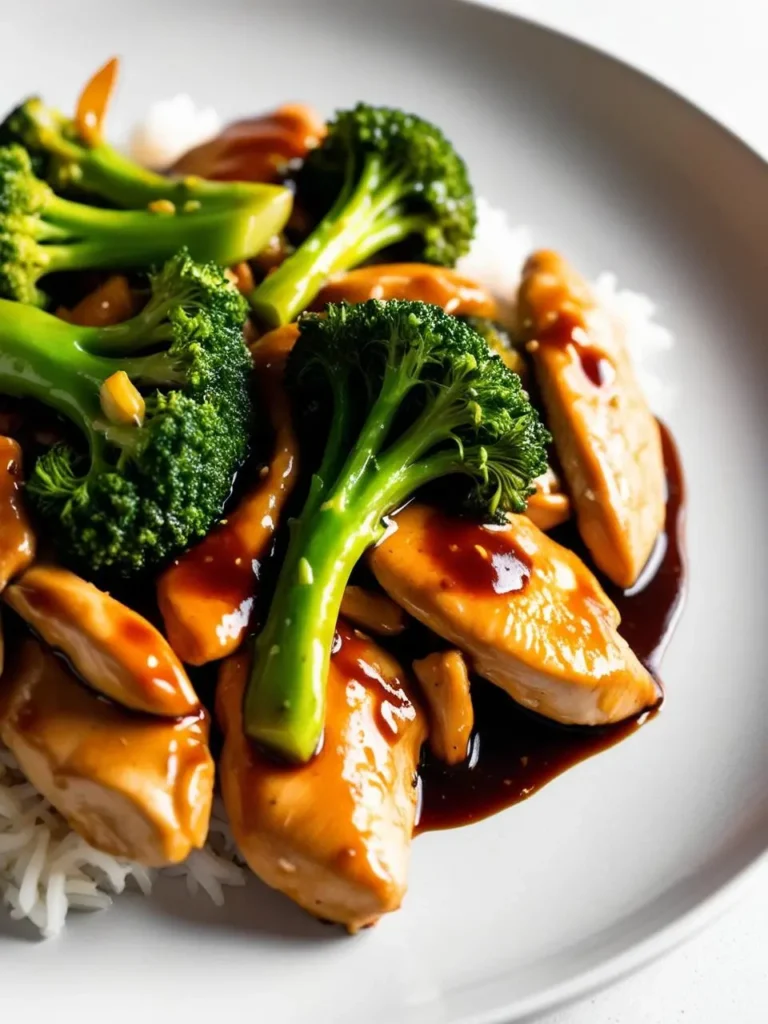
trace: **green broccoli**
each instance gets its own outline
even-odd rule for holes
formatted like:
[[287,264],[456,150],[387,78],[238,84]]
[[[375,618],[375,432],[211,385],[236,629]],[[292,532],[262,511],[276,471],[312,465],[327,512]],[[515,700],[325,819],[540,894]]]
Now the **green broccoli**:
[[40,306],[46,299],[38,287],[38,280],[54,271],[105,268],[145,267],[163,262],[185,246],[194,258],[229,265],[256,255],[283,226],[289,214],[292,200],[288,190],[270,186],[250,204],[230,208],[201,208],[188,212],[162,202],[153,210],[129,211],[107,210],[63,199],[33,173],[29,155],[23,147],[14,144],[0,149],[0,296]]
[[451,266],[467,251],[474,232],[476,217],[474,197],[463,160],[438,128],[415,116],[384,107],[372,107],[361,103],[352,110],[340,112],[329,125],[326,140],[308,155],[298,178],[298,196],[305,205],[316,208],[325,216],[296,252],[256,288],[249,299],[255,312],[269,327],[287,323],[308,306],[328,276],[358,265],[384,249],[408,239],[416,244],[416,257],[427,262]]
[[288,363],[287,380],[298,409],[324,409],[329,423],[324,454],[300,517],[292,523],[289,545],[265,625],[256,642],[256,654],[245,702],[246,733],[290,759],[308,761],[323,731],[326,676],[341,598],[352,569],[362,554],[382,536],[385,516],[406,502],[417,489],[441,477],[454,476],[458,492],[485,518],[524,509],[533,479],[545,470],[548,436],[518,379],[468,325],[435,307],[416,302],[371,300],[358,305],[328,305],[325,315],[306,314],[299,319],[300,335]]
[[207,181],[195,176],[169,177],[147,170],[122,154],[105,141],[92,143],[82,138],[74,121],[33,96],[11,112],[0,126],[0,145],[18,143],[28,150],[36,174],[45,180],[58,193],[76,191],[105,200],[121,208],[141,209],[158,200],[167,200],[182,208],[187,203],[219,204],[230,207],[243,204],[250,205],[258,198],[276,193],[276,187],[259,183]]
[[[252,363],[242,335],[247,305],[217,266],[195,264],[186,253],[180,253],[151,279],[152,294],[141,314],[121,324],[102,328],[74,326],[37,308],[0,299],[0,393],[40,400],[79,426],[89,447],[86,455],[60,443],[37,460],[26,487],[29,500],[48,526],[64,557],[94,573],[128,576],[159,566],[206,534],[222,512],[236,474],[246,455],[250,422],[249,374]],[[110,414],[104,386],[122,370],[144,398],[145,416],[132,423]]]

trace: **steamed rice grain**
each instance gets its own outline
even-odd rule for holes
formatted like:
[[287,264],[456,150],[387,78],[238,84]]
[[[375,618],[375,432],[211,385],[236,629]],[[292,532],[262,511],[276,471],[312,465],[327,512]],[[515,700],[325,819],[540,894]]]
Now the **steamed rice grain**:
[[151,895],[153,883],[158,874],[185,879],[190,896],[203,890],[218,906],[224,903],[224,887],[245,885],[246,873],[238,856],[220,802],[215,802],[208,846],[204,850],[194,851],[183,864],[158,872],[96,850],[76,834],[24,777],[10,752],[0,745],[0,900],[7,905],[13,920],[28,920],[47,938],[57,935],[63,929],[69,910],[94,911],[108,909],[114,897],[131,886],[146,896]]

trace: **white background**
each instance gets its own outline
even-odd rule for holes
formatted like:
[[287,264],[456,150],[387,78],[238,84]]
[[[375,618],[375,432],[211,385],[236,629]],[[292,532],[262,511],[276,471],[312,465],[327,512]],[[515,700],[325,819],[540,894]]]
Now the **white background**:
[[[496,0],[494,4],[580,38],[648,72],[708,111],[768,159],[768,0],[731,0],[715,3],[710,0]],[[737,906],[697,938],[649,968],[589,1000],[541,1019],[537,1024],[764,1024],[768,1019],[768,862],[761,870]]]

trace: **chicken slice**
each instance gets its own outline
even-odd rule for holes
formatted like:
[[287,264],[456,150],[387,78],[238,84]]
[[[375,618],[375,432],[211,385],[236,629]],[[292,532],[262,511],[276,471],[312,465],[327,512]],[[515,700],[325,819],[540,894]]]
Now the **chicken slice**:
[[286,104],[267,114],[233,122],[225,126],[214,138],[191,149],[181,156],[171,169],[173,175],[194,176],[215,180],[271,182],[279,180],[282,169],[292,160],[301,159],[324,138],[327,128],[322,118],[312,107],[302,104]]
[[449,268],[419,263],[374,264],[333,276],[318,294],[313,306],[322,310],[326,304],[344,301],[355,304],[371,299],[389,300],[400,299],[423,302],[439,306],[448,313],[458,316],[474,316],[493,319],[497,313],[496,301],[483,286]]
[[529,497],[525,514],[542,530],[546,532],[553,529],[567,521],[571,515],[571,504],[567,495],[562,492],[559,479],[550,466],[546,472],[534,481],[536,491]]
[[4,592],[4,599],[48,645],[64,654],[78,674],[95,689],[126,707],[151,714],[172,717],[198,713],[200,703],[185,670],[164,637],[139,614],[69,571],[55,566],[39,564],[29,569]]
[[291,766],[271,760],[249,741],[243,731],[241,709],[249,668],[249,657],[241,651],[223,664],[217,694],[217,716],[226,737],[218,769],[222,792],[237,845],[253,871],[271,887],[278,889],[319,918],[341,923],[353,933],[399,907],[406,889],[408,864],[418,798],[416,768],[427,729],[425,715],[410,697],[401,667],[374,643],[340,623],[340,644],[330,663],[326,725],[322,748],[307,765]]
[[341,615],[355,625],[377,635],[392,636],[402,633],[407,627],[407,618],[402,608],[384,594],[376,593],[355,585],[348,585],[345,589],[341,604]]
[[557,253],[542,251],[531,256],[524,269],[518,300],[519,328],[528,341],[551,430],[576,511],[580,532],[597,566],[620,587],[631,587],[644,567],[664,525],[666,482],[659,427],[644,398],[636,378],[620,325],[597,303],[586,284]]
[[22,477],[22,455],[20,447],[16,441],[6,437],[0,437],[0,593],[12,579],[32,562],[35,552],[35,538],[25,512],[20,492]]
[[208,747],[209,722],[205,711],[173,721],[136,714],[100,698],[74,678],[60,659],[31,637],[23,641],[0,684],[0,740],[9,747],[28,779],[86,841],[99,850],[155,867],[179,862],[206,841],[213,793],[214,767]]
[[421,687],[421,691],[429,710],[429,745],[435,757],[450,765],[456,765],[467,759],[471,735],[474,724],[474,712],[470,694],[470,681],[466,662],[461,652],[456,650],[435,652],[413,663],[413,668]]
[[269,554],[284,506],[291,494],[298,476],[298,444],[293,428],[289,403],[281,384],[285,360],[298,334],[296,325],[288,325],[264,336],[252,349],[263,396],[269,410],[275,433],[273,458],[265,472],[226,519],[201,542],[183,555],[162,574],[158,582],[157,598],[169,641],[180,658],[189,664],[200,665],[226,656],[238,648],[248,629],[258,584],[262,561]]
[[517,702],[549,718],[567,724],[600,725],[619,721],[658,703],[659,694],[656,683],[618,633],[619,613],[590,571],[574,553],[553,541],[525,516],[510,515],[506,526],[491,527],[451,518],[424,505],[412,504],[396,516],[393,528],[369,555],[371,568],[385,591],[411,614],[468,655],[476,672],[507,691]]

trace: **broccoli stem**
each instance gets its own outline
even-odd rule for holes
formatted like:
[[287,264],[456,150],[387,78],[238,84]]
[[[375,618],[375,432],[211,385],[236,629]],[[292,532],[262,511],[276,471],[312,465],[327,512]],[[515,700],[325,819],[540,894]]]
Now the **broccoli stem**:
[[268,326],[273,328],[290,322],[310,303],[328,277],[357,265],[383,248],[403,240],[423,225],[426,219],[418,216],[404,216],[396,205],[409,190],[407,179],[401,175],[392,175],[378,157],[369,155],[359,180],[353,189],[344,189],[335,204],[297,251],[255,289],[248,299],[256,315]]
[[45,244],[46,272],[120,266],[131,267],[163,262],[182,248],[187,248],[192,258],[230,265],[252,257],[262,250],[272,236],[282,228],[290,211],[291,197],[286,190],[265,186],[266,191],[250,204],[228,209],[202,209],[186,214],[164,214],[145,211],[121,211],[105,210],[57,198],[52,200],[45,209],[41,240],[55,239],[54,244]]
[[251,737],[304,763],[313,755],[322,732],[325,712],[325,692],[329,658],[341,599],[352,569],[363,553],[379,536],[378,522],[369,518],[360,525],[356,517],[323,507],[312,526],[311,536],[303,537],[301,556],[288,571],[282,570],[267,625],[255,642],[259,667],[258,686],[250,687],[245,706],[246,730]]
[[[384,516],[404,503],[417,487],[463,467],[458,445],[416,462],[420,452],[434,440],[434,416],[427,412],[417,422],[417,426],[382,455],[378,454],[405,393],[415,382],[410,373],[398,373],[393,368],[335,485],[319,505],[323,470],[318,474],[315,500],[311,495],[299,521],[293,522],[289,547],[264,628],[256,640],[256,657],[244,709],[245,730],[252,738],[299,762],[309,761],[316,749],[323,730],[328,669],[341,599],[352,570],[366,550],[380,539],[385,529]],[[336,445],[330,444],[323,465],[332,465]],[[442,437],[450,436],[451,428],[443,424]]]
[[101,416],[98,394],[100,385],[116,368],[111,361],[92,354],[80,346],[78,335],[70,325],[50,316],[35,307],[0,299],[0,392],[16,397],[31,398],[47,404],[79,426],[88,438],[92,449],[96,446],[97,431],[95,425]]
[[258,183],[208,181],[193,175],[179,177],[165,176],[146,169],[124,156],[107,144],[102,144],[91,147],[62,140],[62,145],[51,148],[64,162],[64,167],[75,168],[71,178],[79,188],[96,194],[124,208],[140,209],[155,201],[162,199],[169,200],[179,207],[190,201],[202,202],[207,206],[249,204],[262,186]]

